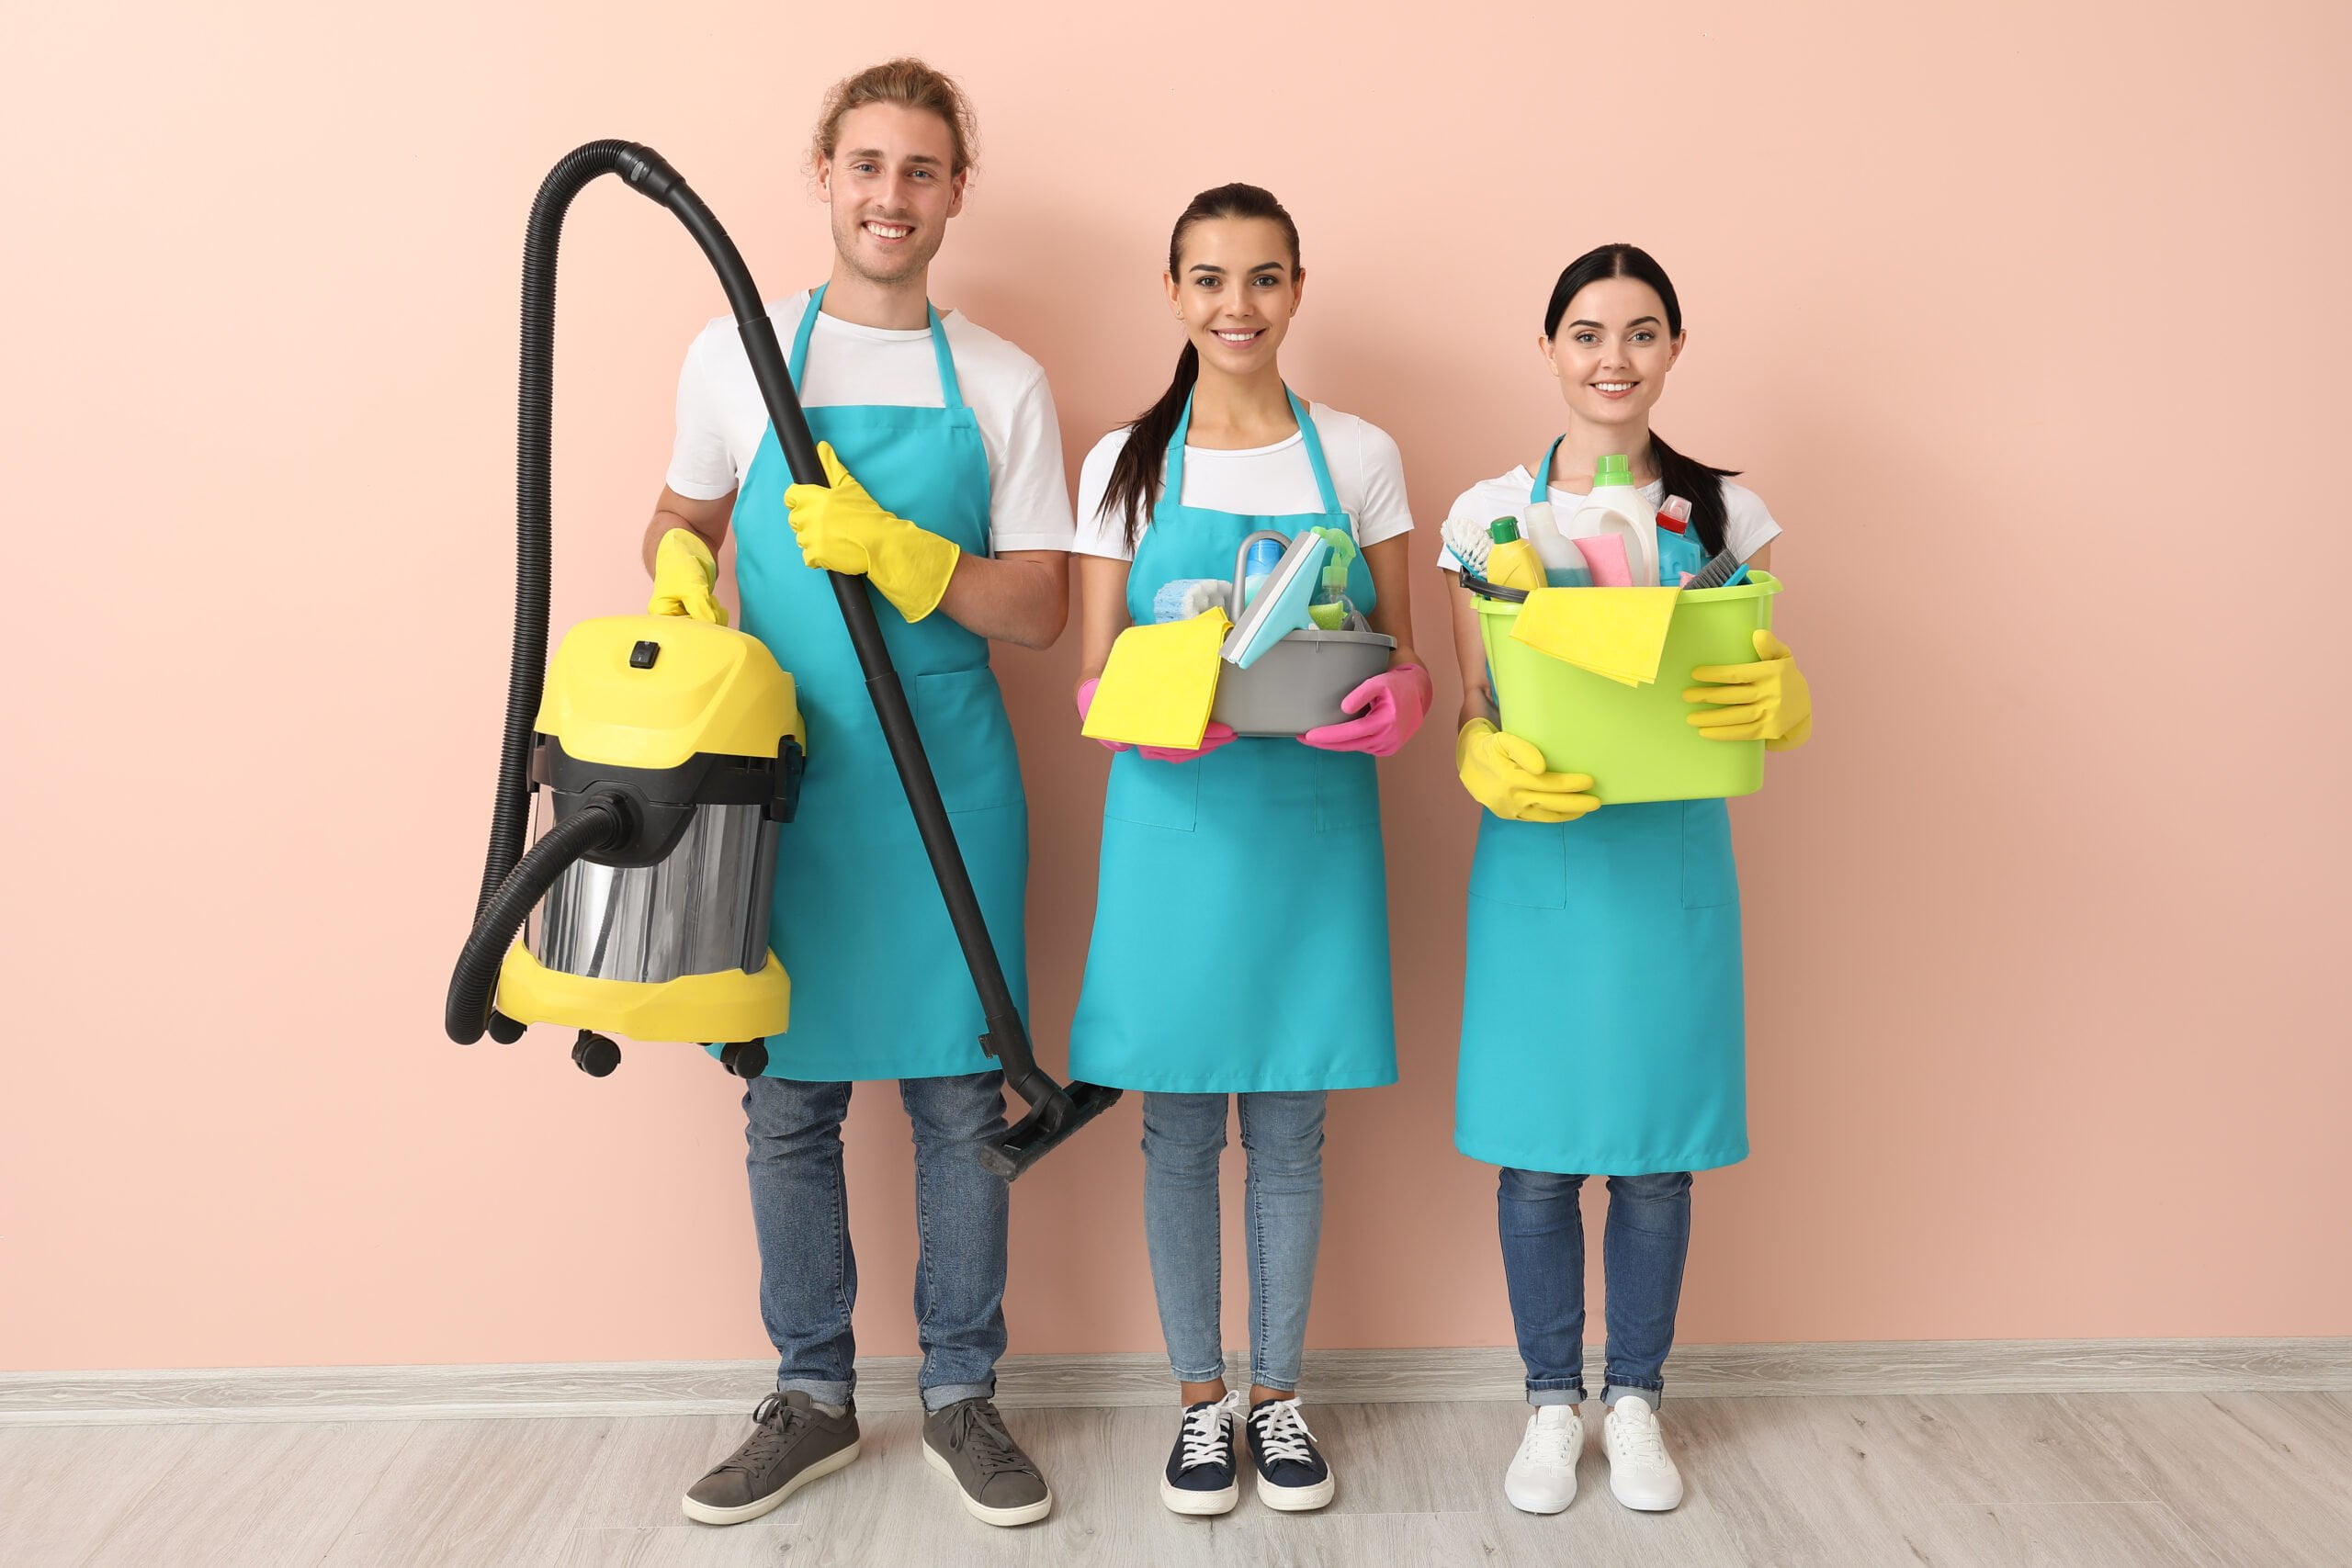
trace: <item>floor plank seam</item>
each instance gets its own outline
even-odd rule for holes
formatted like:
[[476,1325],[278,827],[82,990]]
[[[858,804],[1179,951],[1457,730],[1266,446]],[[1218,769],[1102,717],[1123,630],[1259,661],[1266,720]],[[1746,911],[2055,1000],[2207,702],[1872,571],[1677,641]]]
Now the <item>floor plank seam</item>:
[[[212,1369],[0,1373],[0,1426],[277,1420],[579,1418],[734,1413],[755,1402],[773,1375],[772,1362],[684,1362]],[[1981,1393],[2352,1392],[2352,1337],[2290,1339],[2106,1341],[1957,1341],[1689,1346],[1678,1348],[1667,1372],[1677,1397],[1757,1397]],[[1307,1379],[1316,1402],[1326,1405],[1519,1400],[1522,1373],[1511,1347],[1309,1351]],[[1008,1357],[1001,1368],[999,1402],[1005,1409],[1128,1407],[1166,1399],[1165,1361],[1148,1352]],[[915,1407],[913,1357],[861,1360],[860,1408],[878,1412]]]

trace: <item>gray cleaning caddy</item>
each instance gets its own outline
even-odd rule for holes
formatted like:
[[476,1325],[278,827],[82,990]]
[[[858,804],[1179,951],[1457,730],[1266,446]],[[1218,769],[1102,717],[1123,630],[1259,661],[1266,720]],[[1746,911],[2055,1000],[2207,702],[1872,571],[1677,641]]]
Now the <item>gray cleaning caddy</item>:
[[[1210,716],[1242,736],[1295,738],[1307,730],[1347,719],[1340,702],[1360,684],[1385,671],[1396,645],[1393,637],[1365,629],[1364,618],[1350,604],[1346,630],[1299,629],[1286,634],[1245,669],[1227,663],[1220,671]],[[1237,551],[1231,599],[1238,614],[1243,603],[1247,553],[1250,545],[1261,538],[1290,543],[1279,533],[1261,530],[1243,540]]]

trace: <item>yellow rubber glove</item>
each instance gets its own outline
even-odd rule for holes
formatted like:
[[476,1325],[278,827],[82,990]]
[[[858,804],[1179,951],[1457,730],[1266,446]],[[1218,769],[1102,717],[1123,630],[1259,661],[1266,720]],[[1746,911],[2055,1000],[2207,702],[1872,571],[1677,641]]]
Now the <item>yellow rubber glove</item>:
[[1703,666],[1693,669],[1692,679],[1712,684],[1684,691],[1685,702],[1712,705],[1689,714],[1687,722],[1699,728],[1703,738],[1715,740],[1763,740],[1770,750],[1792,750],[1809,739],[1813,720],[1809,689],[1791,650],[1768,630],[1758,629],[1752,638],[1760,661],[1752,664]]
[[865,576],[910,622],[921,621],[936,608],[962,553],[954,542],[886,512],[845,468],[828,442],[817,448],[831,481],[830,486],[794,484],[785,491],[791,525],[806,563],[812,568]]
[[728,614],[714,595],[717,570],[714,557],[705,541],[688,529],[674,528],[665,533],[657,548],[652,593],[648,604],[648,615],[683,616],[723,626],[728,624]]
[[1541,750],[1524,738],[1501,731],[1485,718],[1474,718],[1461,728],[1456,743],[1457,769],[1466,792],[1497,816],[1514,820],[1552,823],[1574,820],[1600,807],[1601,803],[1590,793],[1592,779],[1587,774],[1547,772]]

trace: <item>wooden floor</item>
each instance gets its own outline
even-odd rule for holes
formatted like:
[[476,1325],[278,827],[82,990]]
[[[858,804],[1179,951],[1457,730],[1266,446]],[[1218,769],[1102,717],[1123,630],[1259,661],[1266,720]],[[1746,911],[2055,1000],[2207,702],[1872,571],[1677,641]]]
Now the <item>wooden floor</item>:
[[678,1495],[748,1429],[742,1418],[702,1417],[0,1427],[0,1562],[19,1568],[399,1564],[667,1568],[676,1565],[1605,1565],[1609,1568],[1962,1564],[2141,1568],[2230,1564],[2283,1568],[2352,1562],[2352,1395],[2314,1393],[1672,1399],[1664,1416],[1690,1490],[1672,1515],[1634,1515],[1609,1496],[1603,1456],[1588,1445],[1577,1503],[1555,1517],[1523,1517],[1503,1502],[1499,1480],[1521,1429],[1525,1408],[1507,1402],[1308,1407],[1340,1481],[1336,1504],[1317,1516],[1272,1515],[1250,1496],[1222,1520],[1179,1519],[1158,1504],[1155,1482],[1174,1435],[1173,1408],[1013,1412],[1012,1425],[1054,1483],[1056,1514],[1023,1530],[991,1530],[963,1515],[945,1480],[922,1464],[916,1416],[867,1418],[864,1457],[756,1524],[714,1529],[684,1521]]

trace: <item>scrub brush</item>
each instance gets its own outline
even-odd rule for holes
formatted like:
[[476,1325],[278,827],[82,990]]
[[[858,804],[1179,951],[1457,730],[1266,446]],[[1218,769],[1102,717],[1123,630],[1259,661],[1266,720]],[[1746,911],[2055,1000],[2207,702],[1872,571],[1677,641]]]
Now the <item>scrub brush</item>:
[[1457,561],[1472,574],[1483,577],[1492,541],[1485,525],[1464,516],[1450,515],[1442,526],[1442,538]]

